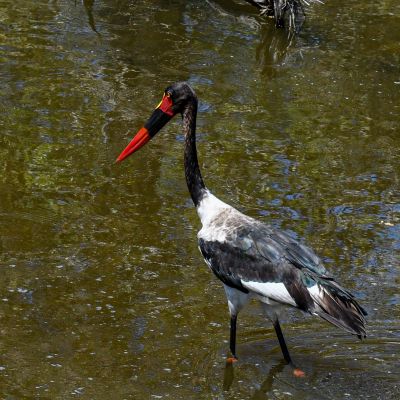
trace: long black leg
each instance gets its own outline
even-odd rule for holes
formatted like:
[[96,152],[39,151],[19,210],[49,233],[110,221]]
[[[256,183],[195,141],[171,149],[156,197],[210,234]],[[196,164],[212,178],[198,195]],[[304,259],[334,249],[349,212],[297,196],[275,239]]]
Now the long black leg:
[[233,315],[235,316],[231,316],[230,323],[230,350],[233,357],[236,358],[236,331],[237,315]]
[[276,319],[273,323],[276,332],[280,345],[284,358],[288,364],[294,365],[293,364],[288,349],[286,345],[282,331],[279,322],[279,321],[276,317]]

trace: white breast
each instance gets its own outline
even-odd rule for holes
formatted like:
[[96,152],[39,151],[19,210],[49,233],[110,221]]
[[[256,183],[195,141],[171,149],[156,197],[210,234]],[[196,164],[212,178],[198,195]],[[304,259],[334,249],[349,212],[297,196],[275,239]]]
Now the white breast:
[[197,211],[203,226],[197,237],[207,241],[215,241],[224,242],[228,234],[235,232],[238,228],[244,224],[249,224],[256,223],[256,221],[240,212],[231,206],[225,203],[207,191],[206,197],[205,195],[197,208]]
[[197,208],[198,215],[202,223],[202,228],[198,234],[198,238],[208,241],[217,241],[224,242],[227,232],[227,228],[224,223],[225,218],[222,216],[230,213],[233,208],[220,200],[208,191],[207,193],[203,198]]
[[220,200],[212,194],[207,190],[206,194],[200,202],[197,208],[198,215],[202,223],[203,227],[209,225],[212,220],[225,210],[232,209],[232,207],[225,203]]

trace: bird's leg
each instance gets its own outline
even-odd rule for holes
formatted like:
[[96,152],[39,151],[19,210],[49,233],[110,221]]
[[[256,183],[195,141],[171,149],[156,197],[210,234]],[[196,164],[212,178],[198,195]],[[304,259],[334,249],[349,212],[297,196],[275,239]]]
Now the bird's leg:
[[236,358],[236,329],[237,319],[237,315],[233,315],[235,316],[231,316],[230,323],[230,348],[232,355],[232,356]]
[[293,368],[293,374],[297,377],[304,377],[305,373],[300,369],[295,366],[291,358],[287,347],[285,341],[279,322],[278,318],[277,318],[273,321],[273,325],[279,341],[280,345],[284,358],[289,365]]
[[232,357],[228,358],[226,361],[231,363],[237,361],[236,352],[236,332],[237,314],[233,315],[231,315],[230,324],[230,349]]
[[276,319],[273,323],[274,328],[276,332],[280,345],[283,355],[285,359],[288,364],[293,365],[288,349],[286,345],[285,341],[279,322],[278,318],[276,318]]
[[226,362],[233,362],[237,361],[236,354],[236,332],[237,318],[238,314],[245,304],[249,301],[250,297],[248,292],[241,291],[227,285],[224,285],[225,292],[227,297],[230,316],[230,346],[231,356]]

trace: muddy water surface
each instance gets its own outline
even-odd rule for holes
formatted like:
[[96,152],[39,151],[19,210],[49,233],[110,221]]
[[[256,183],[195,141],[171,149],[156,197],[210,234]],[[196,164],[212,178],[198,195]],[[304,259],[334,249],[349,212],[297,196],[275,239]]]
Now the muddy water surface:
[[[51,399],[399,399],[400,301],[400,138],[400,6],[395,0],[359,1],[331,0],[311,8],[299,37],[292,39],[258,16],[256,10],[238,1],[89,0],[85,1],[4,0],[0,2],[0,303],[0,394],[2,399],[46,398]],[[306,372],[305,379],[295,379],[284,363],[272,327],[255,303],[239,317],[238,345],[239,363],[225,369],[229,330],[229,316],[221,284],[212,276],[197,249],[196,234],[200,226],[185,185],[182,164],[182,133],[178,117],[142,151],[119,166],[113,161],[159,101],[165,85],[178,80],[189,80],[201,98],[198,120],[199,157],[207,185],[220,198],[252,216],[298,235],[314,248],[340,283],[352,290],[368,312],[368,338],[363,343],[320,320],[289,311],[282,323],[293,358]]]

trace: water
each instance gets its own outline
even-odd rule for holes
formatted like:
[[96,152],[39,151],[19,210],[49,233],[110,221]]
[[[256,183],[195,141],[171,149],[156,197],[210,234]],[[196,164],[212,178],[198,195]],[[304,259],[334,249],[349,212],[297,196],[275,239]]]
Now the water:
[[[400,78],[400,6],[393,0],[366,2],[330,1],[312,8],[298,38],[290,38],[257,15],[256,10],[236,0],[194,1],[47,1],[0,1],[0,151],[1,163],[0,194],[0,334],[0,392],[3,399],[41,398],[130,399],[395,399],[399,398],[400,300],[399,294],[400,210],[399,170]],[[181,125],[178,117],[139,153],[117,166],[113,161],[160,100],[165,85],[178,80],[188,80],[200,96],[198,151],[205,181],[217,196],[252,216],[297,234],[315,249],[339,281],[354,292],[368,312],[368,338],[363,343],[320,320],[289,311],[282,324],[293,359],[306,371],[306,379],[296,379],[284,363],[272,328],[255,303],[239,316],[238,345],[239,363],[227,369],[224,361],[228,351],[229,319],[223,289],[205,265],[197,249],[196,234],[200,226],[186,188],[183,174]]]

